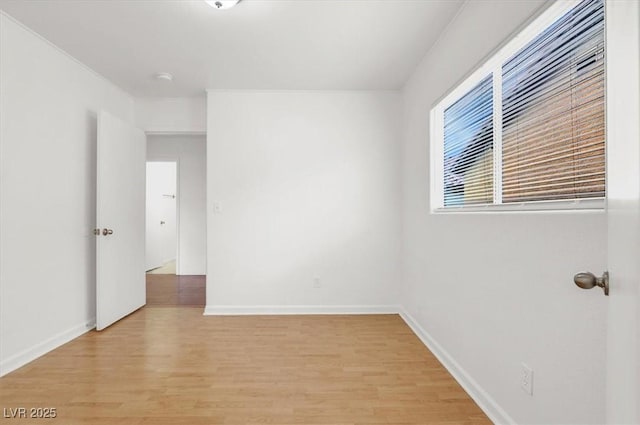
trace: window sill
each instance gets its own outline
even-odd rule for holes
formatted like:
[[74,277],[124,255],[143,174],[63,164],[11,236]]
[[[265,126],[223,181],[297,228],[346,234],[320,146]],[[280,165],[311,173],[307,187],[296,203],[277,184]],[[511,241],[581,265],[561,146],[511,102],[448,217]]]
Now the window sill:
[[493,213],[535,212],[575,212],[579,211],[590,212],[604,212],[606,205],[606,200],[602,198],[597,199],[586,199],[553,201],[541,201],[517,203],[480,205],[453,207],[440,207],[432,209],[431,213],[436,214]]

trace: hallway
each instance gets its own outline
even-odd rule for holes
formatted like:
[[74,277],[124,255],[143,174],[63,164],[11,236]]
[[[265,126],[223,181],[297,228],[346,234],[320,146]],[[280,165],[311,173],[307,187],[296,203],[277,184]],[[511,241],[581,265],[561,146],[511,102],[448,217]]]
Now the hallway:
[[204,307],[206,299],[205,294],[206,276],[200,275],[178,276],[174,274],[154,274],[146,273],[147,307],[156,307],[160,306],[164,307],[171,306],[200,307]]

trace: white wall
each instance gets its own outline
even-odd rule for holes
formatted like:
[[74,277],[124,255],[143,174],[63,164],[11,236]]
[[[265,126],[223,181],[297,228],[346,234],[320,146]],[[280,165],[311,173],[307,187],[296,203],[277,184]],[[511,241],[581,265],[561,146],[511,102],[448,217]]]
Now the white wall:
[[[460,367],[459,372],[485,390],[484,401],[519,423],[603,423],[604,415],[605,298],[595,291],[579,291],[570,280],[577,270],[601,271],[605,264],[605,214],[592,213],[430,215],[428,209],[428,113],[431,106],[542,3],[493,1],[467,2],[460,13],[405,86],[402,157],[398,159],[399,99],[396,93],[338,92],[210,92],[208,115],[201,99],[139,99],[136,103],[136,124],[150,132],[205,131],[208,126],[208,278],[207,303],[213,313],[244,306],[375,306],[401,303],[416,321]],[[100,108],[131,122],[134,116],[132,100],[127,95],[3,15],[0,19],[0,290],[0,370],[2,374],[82,332],[94,319],[94,228],[95,116]],[[171,141],[157,139],[158,156],[180,152],[181,169],[204,170],[204,151],[197,142],[183,144],[197,151],[186,154]],[[524,361],[536,371],[533,398],[518,389],[519,364]],[[192,235],[204,235],[205,218],[185,217],[181,207],[181,220],[193,223]],[[400,232],[402,237],[403,282],[400,301],[397,296]],[[190,275],[204,273],[204,253],[200,265],[186,266]],[[204,203],[203,187],[192,186],[194,198]],[[207,241],[193,246],[193,251],[203,253]],[[312,288],[315,276],[320,278],[322,288]]]
[[135,103],[135,118],[136,126],[144,130],[148,133],[180,133],[184,132],[197,133],[204,133],[206,130],[206,99],[204,96],[196,98],[136,98]]
[[177,227],[177,162],[171,161],[154,161],[146,163],[146,229],[145,233],[146,245],[145,251],[146,271],[159,267],[168,262],[175,261],[178,248]]
[[147,140],[147,160],[178,160],[178,192],[179,212],[178,247],[178,274],[187,275],[206,275],[206,254],[207,250],[206,231],[206,141],[205,136],[187,135],[148,135]]
[[[445,359],[498,421],[507,422],[509,416],[519,424],[604,424],[605,376],[605,324],[607,299],[597,290],[585,291],[573,286],[573,273],[585,270],[601,273],[606,263],[606,217],[604,213],[516,213],[432,215],[429,211],[429,111],[437,101],[542,5],[541,1],[494,1],[467,2],[404,88],[404,134],[402,160],[404,286],[402,290],[402,304],[428,337],[439,344]],[[518,387],[521,361],[534,368],[534,396],[527,395]]]
[[97,112],[103,109],[125,120],[133,122],[133,100],[114,86],[5,15],[0,15],[0,172],[0,354],[0,373],[4,374],[85,331],[95,320],[95,243],[92,231],[95,225],[95,187],[96,121]]
[[[316,311],[337,311],[347,305],[358,311],[375,306],[397,304],[399,228],[399,93],[393,92],[295,92],[210,91],[208,95],[207,159],[208,163],[208,265],[207,298],[208,312],[217,313],[228,311],[311,311],[299,306],[315,306]],[[315,276],[320,278],[321,288],[313,288]]]

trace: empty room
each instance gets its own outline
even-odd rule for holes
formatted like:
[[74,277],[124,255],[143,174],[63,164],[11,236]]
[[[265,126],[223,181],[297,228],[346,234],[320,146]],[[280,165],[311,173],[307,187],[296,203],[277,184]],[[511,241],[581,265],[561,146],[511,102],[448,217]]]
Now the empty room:
[[0,0],[0,424],[162,425],[253,424],[299,425],[640,424],[640,1],[625,0]]

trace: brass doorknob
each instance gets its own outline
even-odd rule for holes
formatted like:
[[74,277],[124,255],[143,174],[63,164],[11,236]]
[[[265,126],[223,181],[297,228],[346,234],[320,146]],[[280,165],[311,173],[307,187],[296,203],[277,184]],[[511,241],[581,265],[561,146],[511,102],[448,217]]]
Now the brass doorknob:
[[102,234],[105,236],[113,234],[113,230],[111,229],[105,229],[107,228],[103,229]]
[[596,277],[593,273],[589,272],[585,272],[579,273],[574,276],[574,283],[579,287],[583,289],[590,289],[596,286],[603,288],[605,296],[609,296],[609,274],[606,270],[601,277]]

